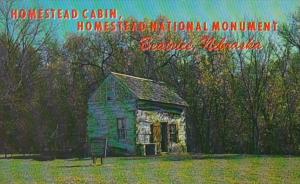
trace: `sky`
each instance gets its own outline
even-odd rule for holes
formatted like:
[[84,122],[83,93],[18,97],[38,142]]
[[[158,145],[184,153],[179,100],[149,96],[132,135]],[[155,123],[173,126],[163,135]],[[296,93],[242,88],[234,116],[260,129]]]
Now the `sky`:
[[[50,8],[59,9],[78,9],[80,13],[83,9],[108,9],[115,8],[118,12],[118,16],[122,16],[125,18],[132,16],[140,20],[145,18],[154,19],[161,15],[167,16],[173,21],[200,21],[204,22],[221,21],[238,21],[247,19],[249,20],[272,21],[274,20],[280,23],[288,21],[290,15],[300,8],[300,0],[112,0],[108,1],[102,0],[52,0],[38,2],[35,0],[18,0],[16,5],[19,9],[23,8],[27,9],[32,8],[41,8],[45,9]],[[76,32],[78,20],[64,20],[60,21],[56,20],[54,22],[59,24],[59,32],[64,35],[70,32]]]

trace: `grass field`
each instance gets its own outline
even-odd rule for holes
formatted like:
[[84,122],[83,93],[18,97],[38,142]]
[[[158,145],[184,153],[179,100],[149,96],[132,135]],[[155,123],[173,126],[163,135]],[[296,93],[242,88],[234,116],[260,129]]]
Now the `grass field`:
[[0,158],[0,184],[11,183],[23,184],[24,183],[122,183],[138,184],[149,183],[182,183],[186,184],[201,183],[293,183],[297,184],[300,183],[300,157],[276,156],[231,155],[202,155],[193,156],[187,155],[181,156],[167,155],[169,156],[151,157],[116,157],[106,158],[102,167],[99,164],[93,165],[90,159],[85,159],[81,160],[77,159],[67,159],[63,160],[59,159],[52,161],[38,161],[31,159],[6,159]]

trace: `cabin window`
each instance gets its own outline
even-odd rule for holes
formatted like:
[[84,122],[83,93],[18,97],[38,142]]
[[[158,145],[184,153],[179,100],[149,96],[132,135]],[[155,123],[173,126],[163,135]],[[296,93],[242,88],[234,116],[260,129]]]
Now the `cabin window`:
[[107,94],[107,101],[112,101],[114,99],[114,95],[112,91],[108,91]]
[[170,141],[176,143],[178,142],[178,131],[176,125],[177,124],[171,124],[170,123],[169,128]]
[[127,139],[127,135],[126,122],[125,118],[118,118],[117,121],[118,137],[119,140],[123,140]]

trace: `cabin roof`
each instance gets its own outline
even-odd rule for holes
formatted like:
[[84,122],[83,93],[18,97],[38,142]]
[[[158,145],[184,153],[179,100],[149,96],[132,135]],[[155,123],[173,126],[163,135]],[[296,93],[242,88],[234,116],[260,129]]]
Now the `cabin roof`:
[[164,103],[171,104],[173,104],[183,106],[187,106],[187,104],[177,93],[170,89],[162,82],[156,81],[149,79],[137,77],[119,73],[111,72],[112,75],[127,86],[134,94],[138,99]]

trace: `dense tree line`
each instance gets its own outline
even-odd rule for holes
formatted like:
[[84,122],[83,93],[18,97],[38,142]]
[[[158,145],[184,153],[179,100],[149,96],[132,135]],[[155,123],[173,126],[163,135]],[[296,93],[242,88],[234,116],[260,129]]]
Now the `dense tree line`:
[[[175,90],[188,102],[187,121],[188,147],[190,151],[212,153],[258,153],[281,154],[300,154],[300,46],[299,37],[300,11],[292,17],[292,22],[281,27],[280,31],[269,36],[257,33],[249,33],[225,36],[237,40],[246,40],[253,37],[263,43],[264,48],[258,51],[244,50],[232,50],[208,52],[199,45],[192,51],[141,51],[139,45],[142,38],[149,35],[158,40],[194,40],[196,44],[203,33],[189,33],[169,32],[165,33],[141,32],[70,34],[64,41],[56,40],[52,25],[48,22],[11,20],[7,18],[12,5],[9,1],[1,6],[0,58],[0,151],[23,152],[41,152],[45,150],[71,150],[75,152],[82,150],[86,137],[87,100],[90,94],[101,82],[110,71],[119,72],[166,82],[169,86]],[[158,21],[167,21],[167,17],[159,17]],[[220,38],[224,35],[213,35]]]

